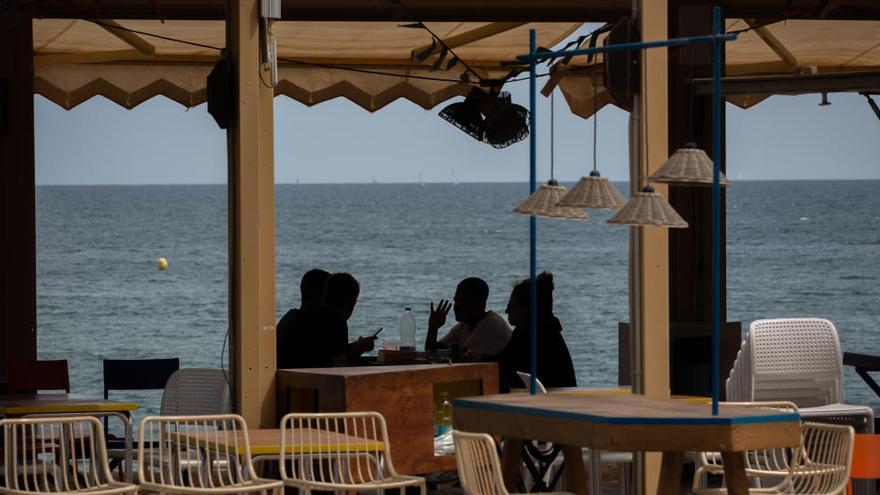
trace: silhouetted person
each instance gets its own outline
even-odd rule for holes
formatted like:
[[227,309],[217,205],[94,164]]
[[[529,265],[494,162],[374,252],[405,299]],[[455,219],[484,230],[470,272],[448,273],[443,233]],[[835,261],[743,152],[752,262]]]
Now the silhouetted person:
[[331,347],[333,365],[354,365],[359,364],[361,354],[373,349],[376,337],[360,337],[353,342],[349,342],[347,321],[351,316],[357,303],[360,289],[358,281],[349,273],[334,273],[328,277],[325,289],[325,303],[330,312],[329,318],[324,326],[330,337],[329,343]]
[[[435,309],[433,302],[431,304],[425,347],[428,351],[443,348],[451,348],[460,360],[473,361],[491,359],[502,352],[511,336],[511,330],[502,317],[495,312],[486,310],[489,288],[485,281],[479,278],[471,277],[463,280],[458,284],[454,297],[454,306],[445,300],[441,300]],[[438,342],[437,335],[438,331],[445,323],[451,305],[457,322]]]
[[[573,387],[577,385],[574,369],[569,351],[562,335],[562,325],[553,313],[553,277],[551,273],[543,272],[537,276],[537,377],[545,387]],[[501,388],[504,392],[521,383],[515,372],[519,371],[530,373],[530,280],[526,279],[516,284],[512,290],[507,308],[508,320],[514,327],[512,336],[500,359]]]
[[304,274],[300,283],[301,300],[300,307],[289,310],[279,322],[276,328],[276,347],[277,369],[331,366],[332,363],[328,356],[315,355],[310,348],[323,347],[322,337],[318,329],[320,323],[328,318],[328,310],[324,307],[325,297],[325,285],[330,273],[320,269],[312,269]]

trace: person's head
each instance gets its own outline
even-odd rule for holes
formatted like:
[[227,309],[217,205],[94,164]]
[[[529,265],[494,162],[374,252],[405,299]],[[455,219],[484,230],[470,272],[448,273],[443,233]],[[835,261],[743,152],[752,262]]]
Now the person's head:
[[[506,311],[509,323],[513,326],[524,326],[529,324],[530,280],[524,279],[516,284],[511,293]],[[542,272],[537,277],[537,301],[538,317],[543,318],[552,315],[553,309],[553,297],[552,293],[554,288],[552,273],[546,272]]]
[[325,298],[325,304],[348,320],[353,312],[359,295],[360,287],[358,281],[349,273],[334,273],[326,279]]
[[471,277],[463,280],[458,284],[454,297],[454,302],[453,309],[456,320],[460,322],[473,323],[482,318],[486,311],[486,307],[489,291],[489,287],[485,281],[476,277]]
[[303,275],[300,285],[301,295],[301,306],[317,306],[325,304],[325,288],[326,282],[330,274],[326,271],[316,268],[308,271]]

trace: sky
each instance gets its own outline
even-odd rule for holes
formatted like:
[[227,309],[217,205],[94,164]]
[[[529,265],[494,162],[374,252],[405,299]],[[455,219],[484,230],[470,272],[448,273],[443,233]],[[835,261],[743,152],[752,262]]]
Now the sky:
[[[528,180],[528,140],[500,150],[476,141],[436,115],[448,102],[428,111],[403,98],[372,114],[341,97],[309,108],[285,96],[275,98],[275,175],[277,183],[300,183],[418,182],[451,182],[454,176],[459,182],[515,182]],[[129,111],[99,96],[68,111],[41,97],[35,96],[36,177],[37,185],[80,184],[224,184],[227,178],[225,132],[215,125],[204,104],[188,109],[163,97],[156,97]],[[727,105],[727,175],[732,180],[844,179],[880,179],[880,122],[863,97],[855,94],[829,94],[830,106],[819,107],[820,95],[776,96],[746,111]],[[557,94],[555,118],[555,177],[561,181],[575,181],[592,167],[592,123],[568,112],[561,95]],[[627,181],[627,112],[608,106],[599,113],[598,169],[613,180]],[[550,98],[538,97],[538,179],[547,180],[550,172]],[[507,85],[515,102],[528,107],[528,80]]]

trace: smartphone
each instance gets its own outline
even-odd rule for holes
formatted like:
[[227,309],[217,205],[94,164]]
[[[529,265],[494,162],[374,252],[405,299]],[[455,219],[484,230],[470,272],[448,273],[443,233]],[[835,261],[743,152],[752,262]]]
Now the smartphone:
[[383,327],[378,327],[371,336],[372,338],[376,338],[377,337],[379,333],[383,331]]

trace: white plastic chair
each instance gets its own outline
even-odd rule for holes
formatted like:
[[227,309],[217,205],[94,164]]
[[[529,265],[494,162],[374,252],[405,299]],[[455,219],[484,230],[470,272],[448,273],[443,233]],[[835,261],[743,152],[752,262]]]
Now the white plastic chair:
[[281,493],[282,485],[281,481],[261,479],[256,476],[251,457],[247,427],[242,416],[231,414],[218,415],[190,416],[153,416],[144,418],[140,424],[138,456],[138,478],[141,487],[147,490],[162,493],[204,494],[209,493]]
[[387,489],[419,486],[422,495],[427,493],[425,478],[397,474],[393,464],[386,423],[383,416],[376,412],[351,412],[347,413],[291,413],[284,416],[281,422],[282,437],[281,450],[283,458],[280,467],[281,478],[285,485],[299,489],[303,494],[308,495],[313,490],[356,491],[376,491],[381,493]]
[[[787,448],[763,449],[745,452],[744,456],[746,471],[746,475],[750,477],[755,485],[759,487],[768,480],[774,484],[787,475],[790,468],[791,449]],[[694,489],[705,487],[707,474],[724,475],[724,468],[720,452],[699,452],[695,461],[695,471],[692,484]],[[737,406],[784,412],[798,413],[798,408],[794,403],[783,401],[779,402],[723,402],[723,406]]]
[[231,399],[229,384],[223,370],[210,368],[184,368],[176,371],[168,379],[163,394],[160,409],[160,415],[200,415],[227,414],[232,412]]
[[[493,438],[487,434],[481,433],[471,433],[454,430],[453,435],[455,444],[457,469],[462,488],[467,495],[511,495],[505,487],[495,442]],[[567,492],[554,492],[562,495]]]
[[[590,468],[591,477],[595,471],[599,475],[591,485],[594,489],[601,486],[601,475],[602,465],[617,465],[619,480],[618,485],[618,494],[623,495],[629,493],[632,483],[631,476],[629,470],[633,463],[633,456],[631,452],[617,451],[602,451],[585,448],[582,450],[584,463]],[[518,371],[517,375],[526,387],[529,388],[531,377],[530,373]],[[548,392],[542,382],[536,378],[536,389],[539,394],[547,394]],[[554,473],[550,472],[551,478]]]
[[[748,491],[753,494],[772,495],[778,494],[793,495],[838,495],[844,491],[848,482],[852,461],[854,430],[850,426],[813,423],[803,423],[801,427],[802,446],[791,451],[788,471],[779,483],[769,488],[755,488]],[[696,495],[718,495],[726,493],[726,488],[693,490]]]
[[762,401],[791,401],[799,406],[802,417],[814,421],[849,424],[866,433],[873,433],[873,411],[870,407],[843,404],[843,375],[842,356],[837,332],[832,322],[826,319],[814,318],[759,319],[751,323],[749,331],[735,362],[726,386],[728,400],[747,402]]
[[103,426],[97,418],[86,416],[68,416],[64,417],[37,417],[0,420],[5,448],[3,459],[3,483],[0,487],[0,494],[63,493],[87,493],[100,495],[138,493],[135,485],[114,481],[109,468]]

